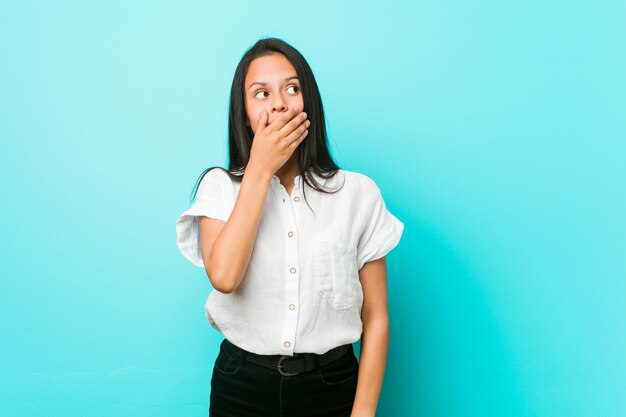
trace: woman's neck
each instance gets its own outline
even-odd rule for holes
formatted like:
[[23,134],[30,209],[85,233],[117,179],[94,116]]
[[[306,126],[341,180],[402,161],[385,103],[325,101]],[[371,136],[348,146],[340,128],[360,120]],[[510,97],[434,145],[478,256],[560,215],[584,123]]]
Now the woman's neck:
[[288,193],[294,184],[295,177],[300,175],[300,169],[297,157],[294,152],[287,162],[276,171],[275,175],[279,177],[280,181],[283,186],[288,187]]

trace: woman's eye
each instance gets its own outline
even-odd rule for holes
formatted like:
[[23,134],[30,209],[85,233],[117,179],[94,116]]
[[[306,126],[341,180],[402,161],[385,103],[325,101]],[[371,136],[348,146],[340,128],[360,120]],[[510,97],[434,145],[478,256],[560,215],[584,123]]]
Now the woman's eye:
[[[256,98],[265,98],[268,96],[260,96],[260,94],[267,94],[267,92],[263,90],[259,90],[255,95]],[[294,94],[297,94],[299,91],[300,90],[298,86],[294,85],[290,86],[289,85],[288,89],[295,89]]]

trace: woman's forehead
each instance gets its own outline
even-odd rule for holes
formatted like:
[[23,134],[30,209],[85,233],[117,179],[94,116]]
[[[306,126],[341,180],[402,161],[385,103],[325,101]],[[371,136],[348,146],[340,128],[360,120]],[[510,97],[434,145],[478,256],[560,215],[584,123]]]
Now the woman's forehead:
[[275,82],[283,82],[288,78],[297,76],[295,69],[291,63],[281,54],[274,54],[254,59],[250,64],[246,77],[246,81],[249,83],[256,82],[262,83]]

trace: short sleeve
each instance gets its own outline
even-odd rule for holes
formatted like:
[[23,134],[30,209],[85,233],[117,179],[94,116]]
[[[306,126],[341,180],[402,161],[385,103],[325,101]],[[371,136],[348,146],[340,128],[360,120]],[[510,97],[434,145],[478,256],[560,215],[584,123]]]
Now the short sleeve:
[[195,200],[191,207],[182,213],[176,221],[177,244],[183,256],[195,265],[204,268],[204,264],[201,253],[199,218],[201,216],[227,221],[232,211],[234,205],[232,201],[232,189],[230,186],[230,176],[218,167],[207,172],[202,179],[197,190]]
[[357,247],[357,257],[358,269],[360,270],[366,262],[376,260],[381,258],[391,251],[399,242],[405,225],[391,213],[387,209],[386,205],[379,188],[371,179],[368,179],[369,186],[364,189],[365,200],[364,209],[364,218],[363,227],[359,239]]

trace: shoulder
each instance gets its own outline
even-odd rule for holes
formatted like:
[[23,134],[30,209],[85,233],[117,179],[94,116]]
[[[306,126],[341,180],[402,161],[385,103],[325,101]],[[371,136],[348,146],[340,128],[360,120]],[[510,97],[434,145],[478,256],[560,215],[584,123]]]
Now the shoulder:
[[224,168],[218,166],[216,167],[212,167],[205,169],[199,178],[197,185],[197,191],[196,195],[200,197],[205,196],[231,196],[235,181],[232,177],[231,179],[231,174]]
[[202,175],[201,182],[205,181],[210,182],[214,181],[219,182],[230,181],[230,176],[227,172],[225,168],[218,166],[208,168],[204,171]]
[[234,175],[228,172],[225,168],[218,166],[212,167],[205,169],[201,175],[199,185],[200,188],[213,187],[217,186],[220,187],[225,187],[231,185],[235,181],[233,178]]
[[376,194],[380,193],[379,187],[373,179],[365,174],[359,172],[341,169],[339,171],[345,179],[345,183],[349,188],[350,190],[359,194],[364,198],[368,196],[376,196]]

